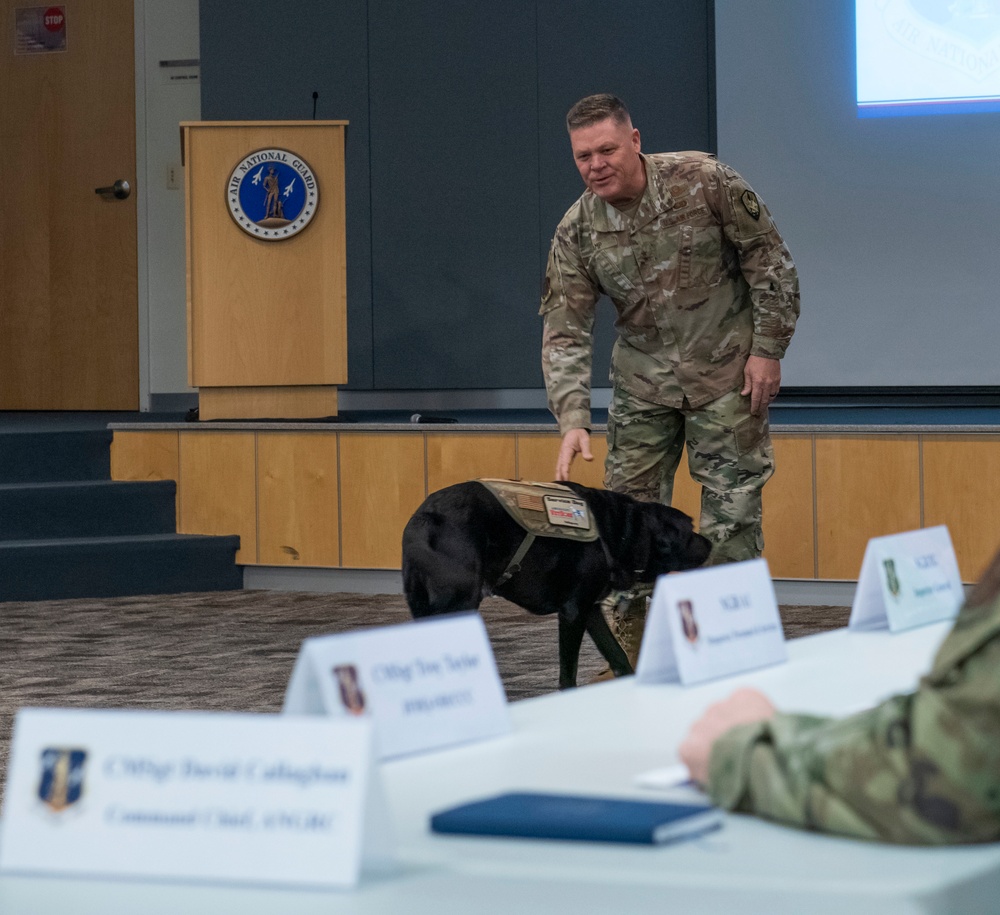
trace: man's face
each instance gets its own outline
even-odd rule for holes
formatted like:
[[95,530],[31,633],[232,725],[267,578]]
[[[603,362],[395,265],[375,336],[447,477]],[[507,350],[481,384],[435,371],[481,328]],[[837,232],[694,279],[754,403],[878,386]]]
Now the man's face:
[[640,155],[640,132],[629,123],[621,124],[609,118],[590,125],[572,130],[570,138],[575,163],[587,187],[596,195],[612,205],[627,203],[640,195],[645,187],[645,171]]

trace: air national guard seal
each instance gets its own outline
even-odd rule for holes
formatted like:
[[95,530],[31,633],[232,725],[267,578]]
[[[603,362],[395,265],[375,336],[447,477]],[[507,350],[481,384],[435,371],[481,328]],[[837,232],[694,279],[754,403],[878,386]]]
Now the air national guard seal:
[[83,793],[84,781],[84,771],[87,754],[87,750],[76,748],[50,747],[44,749],[41,754],[41,775],[37,793],[39,798],[51,812],[60,813],[80,800]]
[[318,185],[312,170],[302,157],[288,150],[274,148],[254,152],[238,163],[231,173],[226,190],[228,208],[235,222],[248,234],[266,241],[277,241],[289,238],[302,231],[313,220],[318,204]]

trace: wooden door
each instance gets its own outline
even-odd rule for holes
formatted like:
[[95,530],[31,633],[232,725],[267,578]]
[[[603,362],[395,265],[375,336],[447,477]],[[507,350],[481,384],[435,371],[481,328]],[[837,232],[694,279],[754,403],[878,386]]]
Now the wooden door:
[[[129,410],[138,408],[138,316],[135,186],[135,122],[133,0],[69,0],[59,6],[30,7],[26,0],[0,0],[2,16],[0,55],[0,147],[2,154],[3,217],[0,223],[0,409],[49,410]],[[94,191],[120,180],[129,182],[131,194],[124,199]],[[24,18],[33,14],[42,17],[45,43],[25,38],[40,26]],[[58,33],[58,11],[63,12],[63,50]]]

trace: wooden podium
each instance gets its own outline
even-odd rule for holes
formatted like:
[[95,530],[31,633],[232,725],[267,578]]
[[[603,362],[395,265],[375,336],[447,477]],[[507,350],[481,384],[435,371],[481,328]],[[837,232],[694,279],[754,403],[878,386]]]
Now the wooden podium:
[[337,414],[337,385],[347,382],[344,148],[346,121],[182,122],[180,126],[185,169],[188,360],[188,382],[199,390],[200,419],[311,418]]

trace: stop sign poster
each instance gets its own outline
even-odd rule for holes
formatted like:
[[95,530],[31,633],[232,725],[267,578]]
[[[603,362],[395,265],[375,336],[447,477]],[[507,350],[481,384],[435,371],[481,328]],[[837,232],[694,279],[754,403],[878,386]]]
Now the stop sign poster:
[[53,53],[66,50],[66,38],[67,32],[65,6],[47,6],[15,9],[15,54]]

